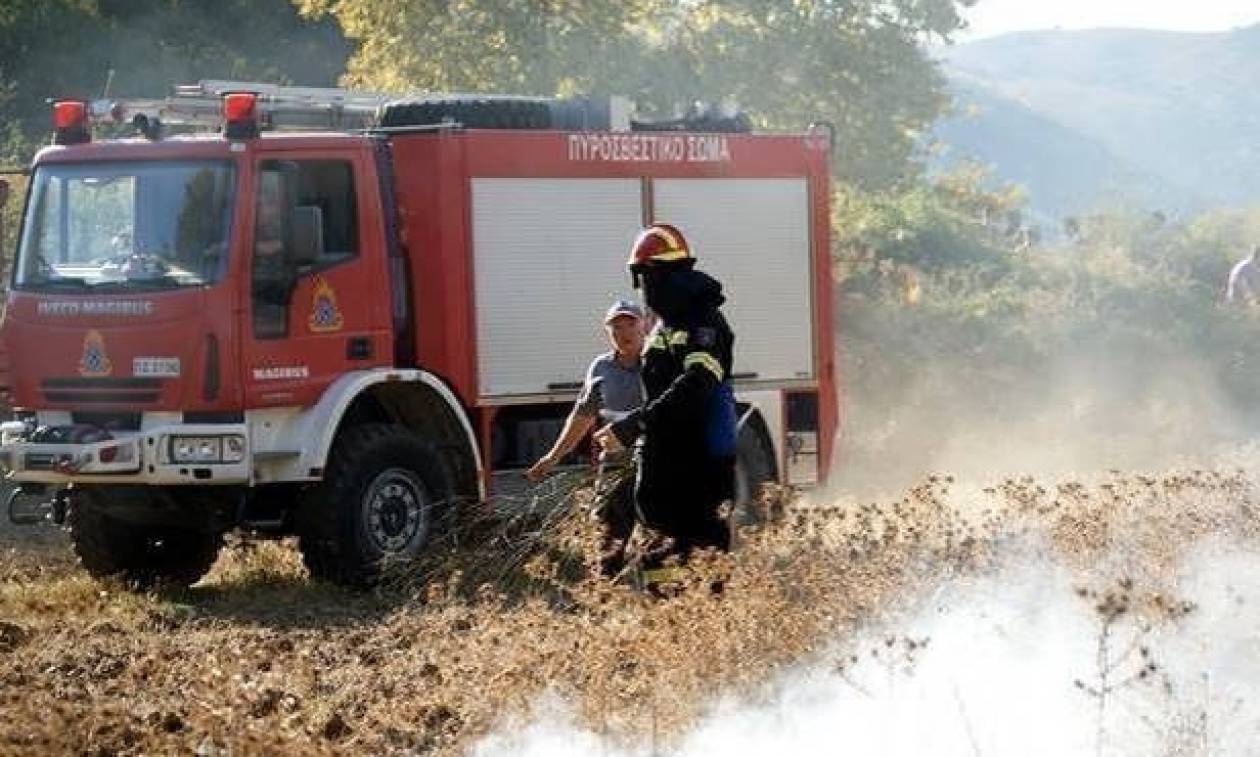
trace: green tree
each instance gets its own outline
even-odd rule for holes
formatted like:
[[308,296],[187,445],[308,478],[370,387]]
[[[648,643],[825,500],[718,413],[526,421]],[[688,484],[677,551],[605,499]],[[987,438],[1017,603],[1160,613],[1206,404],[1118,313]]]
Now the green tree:
[[591,89],[603,85],[621,63],[640,54],[634,30],[657,14],[658,0],[425,0],[402,4],[388,0],[294,0],[306,16],[313,18],[335,17],[347,37],[359,43],[343,80],[350,85],[388,91],[497,92],[544,95]]
[[911,157],[924,131],[947,105],[941,76],[922,43],[945,38],[962,26],[960,10],[975,0],[544,0],[419,0],[401,5],[393,0],[295,0],[306,15],[317,19],[332,15],[357,46],[344,81],[348,84],[387,91],[429,90],[561,95],[575,92],[629,94],[647,112],[672,116],[678,107],[697,100],[738,102],[762,128],[800,130],[813,121],[827,121],[838,129],[837,176],[863,187],[888,187],[917,174]]
[[[110,95],[153,97],[166,95],[174,85],[204,78],[227,78],[331,85],[343,70],[350,48],[333,23],[304,20],[287,0],[7,0],[0,4],[0,152],[16,152],[27,158],[32,145],[45,140],[49,131],[46,98],[57,96],[100,98],[108,81]],[[24,143],[14,147],[14,123],[24,136]]]
[[971,0],[813,0],[710,0],[706,2],[673,4],[673,20],[663,25],[649,57],[657,65],[647,82],[661,92],[653,98],[660,105],[696,97],[731,97],[748,109],[762,128],[798,130],[814,121],[828,121],[837,129],[836,176],[865,188],[887,188],[915,174],[911,157],[923,133],[948,104],[942,76],[923,50],[923,42],[947,38],[963,24],[958,10]]
[[9,189],[7,201],[0,209],[0,276],[7,274],[9,261],[16,243],[16,237],[26,185],[25,177],[18,175],[0,175],[0,180],[8,181]]

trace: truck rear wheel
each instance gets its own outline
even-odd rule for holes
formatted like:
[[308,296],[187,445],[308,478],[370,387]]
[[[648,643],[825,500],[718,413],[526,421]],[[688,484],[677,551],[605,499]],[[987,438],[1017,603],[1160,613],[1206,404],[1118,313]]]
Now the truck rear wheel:
[[297,512],[300,546],[305,563],[313,578],[354,586],[368,585],[379,579],[384,569],[414,561],[421,553],[436,526],[436,508],[449,501],[453,493],[449,473],[436,450],[416,434],[402,427],[382,424],[370,424],[351,428],[340,434],[331,453],[323,481],[307,493]]
[[110,514],[111,495],[106,492],[85,490],[79,493],[69,513],[69,524],[74,549],[82,566],[92,575],[98,577],[118,577],[136,588],[146,588],[159,584],[189,586],[202,578],[216,560],[222,541],[221,533],[163,525],[136,524]]

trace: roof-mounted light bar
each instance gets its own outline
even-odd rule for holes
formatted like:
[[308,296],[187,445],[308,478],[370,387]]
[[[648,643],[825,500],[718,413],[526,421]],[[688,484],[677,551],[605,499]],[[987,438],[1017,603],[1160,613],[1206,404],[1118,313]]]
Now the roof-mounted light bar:
[[223,135],[230,140],[240,140],[258,138],[260,130],[258,112],[258,94],[254,92],[228,92],[223,94],[222,104],[223,124]]
[[53,101],[53,120],[54,132],[53,143],[57,145],[72,145],[90,142],[91,138],[88,119],[88,104],[85,100],[67,99]]

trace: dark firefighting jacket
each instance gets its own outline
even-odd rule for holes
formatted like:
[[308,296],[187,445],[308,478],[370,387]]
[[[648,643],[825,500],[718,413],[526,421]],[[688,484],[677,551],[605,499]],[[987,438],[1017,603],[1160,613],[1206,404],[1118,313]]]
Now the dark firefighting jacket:
[[703,273],[686,269],[672,272],[657,290],[648,290],[649,304],[661,319],[645,345],[642,372],[647,401],[641,409],[613,425],[613,433],[627,447],[638,440],[640,470],[635,500],[647,524],[674,531],[697,518],[709,517],[721,503],[733,497],[736,420],[731,382],[734,335],[719,307],[724,301],[720,283]]

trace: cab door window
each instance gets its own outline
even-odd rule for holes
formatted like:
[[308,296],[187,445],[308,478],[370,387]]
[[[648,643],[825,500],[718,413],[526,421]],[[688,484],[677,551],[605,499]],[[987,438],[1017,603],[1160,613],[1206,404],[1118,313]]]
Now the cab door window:
[[252,275],[253,326],[257,338],[281,338],[288,334],[289,303],[299,277],[355,259],[359,251],[358,224],[352,164],[347,161],[321,160],[272,160],[262,162],[257,184]]

